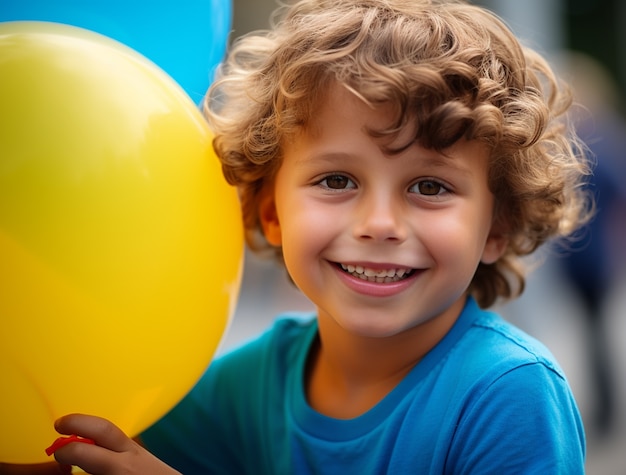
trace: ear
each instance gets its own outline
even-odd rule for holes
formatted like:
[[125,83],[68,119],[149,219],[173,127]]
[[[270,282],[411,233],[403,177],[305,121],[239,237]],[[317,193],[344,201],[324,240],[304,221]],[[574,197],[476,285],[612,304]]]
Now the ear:
[[481,261],[484,264],[494,264],[504,253],[508,244],[508,239],[501,232],[495,232],[492,228],[492,230],[488,237],[483,250]]
[[275,201],[275,196],[273,186],[268,186],[260,193],[259,212],[259,216],[264,235],[268,242],[272,245],[279,247],[282,243],[282,234]]

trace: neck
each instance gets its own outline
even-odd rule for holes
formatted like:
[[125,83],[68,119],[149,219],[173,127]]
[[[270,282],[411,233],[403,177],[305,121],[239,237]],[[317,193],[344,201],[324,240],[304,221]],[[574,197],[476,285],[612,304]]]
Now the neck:
[[461,311],[440,316],[392,336],[378,338],[356,335],[340,327],[334,319],[321,313],[318,316],[320,337],[316,346],[312,350],[307,364],[306,388],[309,404],[318,411],[328,416],[342,419],[357,417],[370,409],[383,399],[445,335],[453,325]]

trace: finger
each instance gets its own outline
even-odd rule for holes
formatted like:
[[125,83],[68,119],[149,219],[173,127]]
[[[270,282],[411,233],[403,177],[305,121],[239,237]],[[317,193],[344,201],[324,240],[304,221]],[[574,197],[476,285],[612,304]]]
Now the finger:
[[125,455],[96,445],[90,445],[77,442],[73,442],[56,451],[54,456],[58,463],[65,464],[74,465],[79,467],[86,472],[93,475],[120,473],[120,465],[123,461]]
[[78,435],[85,438],[92,439],[99,446],[117,452],[122,452],[134,447],[133,442],[124,432],[111,422],[106,419],[95,416],[79,414],[72,414],[59,418],[55,423],[55,428],[59,433],[67,435]]

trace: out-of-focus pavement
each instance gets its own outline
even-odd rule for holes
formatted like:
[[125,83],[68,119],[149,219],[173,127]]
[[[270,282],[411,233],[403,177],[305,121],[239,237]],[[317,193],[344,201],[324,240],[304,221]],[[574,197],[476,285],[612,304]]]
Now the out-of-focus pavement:
[[[569,380],[585,421],[589,421],[594,394],[590,385],[588,355],[586,346],[584,322],[576,296],[564,283],[556,268],[548,264],[532,274],[528,281],[527,289],[520,299],[497,310],[505,317],[539,339],[550,348],[563,368]],[[273,263],[247,255],[240,300],[232,322],[218,353],[223,352],[262,332],[279,313],[287,311],[310,311],[314,308],[288,281],[284,271],[277,269]],[[608,436],[600,438],[588,429],[587,475],[626,475],[626,344],[626,280],[620,284],[616,284],[605,308],[610,327],[610,345],[613,352],[617,407],[615,428]]]

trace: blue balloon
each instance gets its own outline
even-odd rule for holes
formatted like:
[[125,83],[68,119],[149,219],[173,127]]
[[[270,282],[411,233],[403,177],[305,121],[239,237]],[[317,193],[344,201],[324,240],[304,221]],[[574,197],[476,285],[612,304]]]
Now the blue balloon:
[[94,31],[114,39],[130,47],[151,60],[176,80],[196,103],[200,102],[213,78],[215,68],[223,58],[232,21],[232,0],[31,0],[0,0],[0,21],[33,20],[68,24]]

